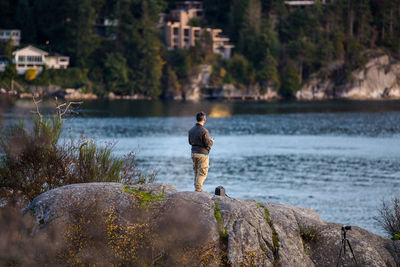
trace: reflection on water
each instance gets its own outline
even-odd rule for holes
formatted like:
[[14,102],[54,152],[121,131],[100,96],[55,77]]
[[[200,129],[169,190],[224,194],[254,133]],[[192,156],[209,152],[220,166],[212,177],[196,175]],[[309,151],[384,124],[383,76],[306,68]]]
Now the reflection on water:
[[212,118],[216,118],[231,117],[232,115],[232,110],[228,107],[221,105],[219,106],[213,106],[210,111],[208,115],[208,117]]
[[[313,113],[362,112],[381,112],[400,111],[400,101],[329,101],[307,102],[272,102],[260,101],[256,102],[250,101],[206,101],[200,102],[178,101],[164,101],[158,100],[150,101],[144,100],[140,101],[122,100],[87,100],[81,107],[83,112],[81,116],[90,117],[180,117],[191,116],[201,110],[209,114],[215,109],[226,111],[230,115],[280,114]],[[17,100],[0,96],[0,111],[15,114],[27,113],[34,108],[32,101],[28,100]],[[46,101],[40,104],[45,110],[49,111],[55,106],[53,101]]]
[[[66,121],[64,135],[84,133],[101,141],[117,141],[116,152],[121,155],[133,151],[137,152],[140,168],[159,171],[158,180],[172,184],[180,190],[193,190],[192,170],[189,146],[187,142],[187,132],[194,122],[194,114],[202,109],[210,115],[206,126],[216,141],[210,155],[210,172],[205,184],[205,190],[212,192],[217,185],[224,185],[229,196],[284,203],[315,208],[324,220],[360,226],[376,233],[383,234],[373,219],[382,199],[396,193],[400,185],[400,101],[380,102],[287,102],[222,102],[126,101],[90,101],[83,105],[79,116]],[[26,115],[30,108],[27,102],[16,102],[11,105],[0,105],[1,117],[9,122]]]

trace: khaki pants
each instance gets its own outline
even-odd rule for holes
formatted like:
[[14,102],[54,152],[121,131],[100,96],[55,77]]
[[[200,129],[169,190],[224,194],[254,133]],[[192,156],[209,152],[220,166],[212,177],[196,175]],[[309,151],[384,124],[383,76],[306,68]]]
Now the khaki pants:
[[209,156],[207,155],[202,154],[192,153],[192,157],[194,174],[194,182],[195,190],[199,192],[202,191],[203,184],[206,179],[208,173],[209,165]]

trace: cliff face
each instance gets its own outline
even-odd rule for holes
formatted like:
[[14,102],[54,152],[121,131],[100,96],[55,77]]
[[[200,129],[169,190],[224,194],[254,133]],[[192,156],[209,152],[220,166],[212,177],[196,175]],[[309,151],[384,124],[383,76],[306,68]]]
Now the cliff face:
[[[342,239],[340,224],[323,222],[315,210],[273,203],[258,203],[252,200],[243,200],[194,192],[177,192],[172,186],[165,184],[151,184],[129,187],[115,183],[93,183],[69,185],[49,191],[36,198],[25,210],[30,212],[36,220],[36,234],[52,225],[71,224],[73,215],[79,210],[89,214],[89,207],[98,206],[103,211],[114,210],[112,217],[107,212],[106,221],[113,217],[118,225],[107,229],[118,229],[124,233],[119,226],[130,225],[131,229],[139,229],[142,238],[150,237],[142,242],[151,252],[151,256],[141,262],[163,266],[305,266],[336,266]],[[354,227],[347,234],[359,266],[399,266],[400,241],[392,241],[373,234],[358,227]],[[345,266],[353,266],[353,260],[347,247],[346,253],[341,259]],[[137,228],[138,222],[143,222],[144,228]],[[92,224],[101,224],[98,219]],[[145,257],[143,250],[139,256]]]
[[192,100],[197,101],[201,99],[202,97],[201,92],[201,88],[209,84],[209,80],[212,72],[211,67],[211,66],[212,65],[204,64],[200,66],[200,70],[198,74],[192,77],[191,78],[189,83],[185,89],[184,87],[185,94],[184,98],[187,100]]
[[[319,78],[317,73],[296,93],[296,99],[306,100],[335,98],[356,99],[400,99],[400,62],[391,58],[387,55],[379,55],[371,58],[363,69],[357,69],[352,72],[352,80],[343,85],[337,85],[334,79],[330,78]],[[333,66],[333,69],[339,66]]]
[[[202,99],[256,99],[265,100],[278,99],[279,97],[277,92],[271,88],[266,88],[264,93],[260,93],[261,89],[259,85],[254,85],[247,88],[241,89],[237,88],[232,84],[224,84],[217,87],[210,85],[210,78],[212,73],[212,69],[211,65],[205,64],[200,66],[199,73],[191,78],[189,83],[184,90],[185,92],[183,98],[187,100],[191,100],[198,101]],[[172,98],[176,99],[180,99],[183,97],[180,95],[178,96],[173,96]]]
[[[364,67],[353,71],[347,81],[343,84],[343,75],[336,75],[335,72],[343,68],[344,62],[339,61],[331,64],[312,76],[295,95],[298,100],[316,100],[340,98],[344,99],[365,100],[394,99],[400,99],[400,61],[378,51],[369,51],[375,55],[369,55],[369,60]],[[190,81],[190,88],[186,89],[185,99],[191,100],[210,99],[262,99],[266,100],[279,99],[278,93],[269,87],[264,94],[260,94],[260,89],[257,85],[241,90],[230,84],[226,84],[220,87],[216,88],[209,85],[209,80],[211,73],[211,69],[209,65],[203,65],[199,74]]]

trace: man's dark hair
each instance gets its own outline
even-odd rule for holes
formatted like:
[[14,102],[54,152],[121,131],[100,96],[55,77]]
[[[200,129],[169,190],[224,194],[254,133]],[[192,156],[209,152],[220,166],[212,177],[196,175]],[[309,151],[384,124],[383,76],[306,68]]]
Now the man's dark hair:
[[206,113],[202,112],[200,112],[196,114],[196,120],[199,122],[203,120],[206,116]]

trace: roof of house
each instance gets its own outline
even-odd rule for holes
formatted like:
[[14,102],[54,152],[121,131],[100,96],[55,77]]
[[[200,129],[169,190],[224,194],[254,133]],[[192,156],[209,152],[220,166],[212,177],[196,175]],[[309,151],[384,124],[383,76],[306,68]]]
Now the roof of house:
[[45,51],[35,47],[31,45],[29,45],[25,47],[14,51],[12,54],[13,55],[23,50],[29,49],[41,54],[46,55],[48,55],[48,52]]
[[19,29],[0,29],[0,31],[17,31],[21,32],[21,30]]
[[69,56],[65,56],[60,54],[56,52],[49,52],[47,56],[56,57],[67,57]]
[[309,1],[285,1],[285,4],[292,6],[301,6],[314,5],[315,3],[315,1],[313,0]]

